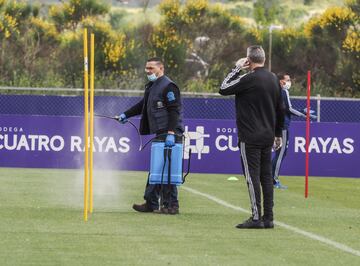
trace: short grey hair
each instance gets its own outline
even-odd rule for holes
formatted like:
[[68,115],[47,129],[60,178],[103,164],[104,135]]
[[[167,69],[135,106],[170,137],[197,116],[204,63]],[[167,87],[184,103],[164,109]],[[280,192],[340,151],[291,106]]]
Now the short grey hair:
[[251,62],[261,64],[265,62],[265,52],[261,45],[254,45],[247,48],[247,56]]

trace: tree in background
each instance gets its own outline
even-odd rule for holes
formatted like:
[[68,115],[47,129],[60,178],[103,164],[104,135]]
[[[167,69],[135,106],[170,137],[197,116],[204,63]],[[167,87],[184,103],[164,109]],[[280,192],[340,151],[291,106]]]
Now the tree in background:
[[160,24],[155,27],[150,38],[149,46],[150,50],[148,52],[150,56],[157,56],[161,58],[165,61],[167,71],[174,80],[183,80],[182,67],[185,61],[186,47],[187,39],[182,35],[183,29],[183,24],[182,11],[180,1],[176,0],[166,0],[161,3],[159,7],[162,18]]
[[350,96],[360,92],[356,79],[356,72],[358,72],[356,54],[356,45],[347,45],[354,42],[354,29],[360,25],[355,21],[358,21],[358,16],[349,7],[333,7],[328,9],[320,16],[312,19],[305,25],[305,33],[309,39],[310,48],[306,52],[310,55],[309,60],[310,64],[314,70],[314,74],[320,79],[325,86],[336,88],[332,91],[334,95],[346,95]]
[[314,0],[304,0],[303,3],[304,1],[304,5],[308,5],[312,4]]
[[350,25],[345,38],[343,42],[343,46],[342,46],[345,56],[345,61],[347,61],[347,65],[349,69],[345,70],[352,74],[351,75],[354,87],[353,87],[356,91],[356,93],[360,94],[360,32],[360,0],[351,0],[347,1],[348,8],[354,13],[354,19]]
[[164,58],[167,63],[169,72],[175,77],[180,79],[180,84],[190,91],[217,91],[220,80],[223,78],[224,71],[232,66],[230,62],[235,63],[239,56],[243,56],[246,46],[248,42],[254,40],[254,35],[252,31],[247,31],[245,27],[246,23],[241,18],[233,16],[218,6],[210,5],[208,1],[204,0],[197,1],[191,0],[187,1],[183,6],[179,0],[165,0],[160,6],[162,17],[160,24],[153,33],[151,42],[154,48],[155,54]]
[[[148,20],[145,12],[150,12],[151,8],[144,9],[141,24],[123,19],[131,13],[120,10],[111,10],[105,2],[92,0],[68,0],[46,9],[23,2],[0,0],[0,81],[1,85],[23,86],[81,87],[83,72],[82,38],[84,26],[96,34],[96,87],[107,88],[140,89],[144,80],[144,63],[149,56],[161,56],[165,61],[167,71],[185,90],[215,92],[223,78],[239,57],[243,57],[246,47],[253,44],[261,44],[267,50],[269,41],[268,24],[281,22],[288,26],[281,31],[273,31],[272,67],[274,72],[287,70],[299,80],[304,80],[308,69],[313,70],[314,92],[324,95],[337,95],[356,96],[360,95],[359,55],[360,51],[359,30],[359,0],[348,0],[345,6],[328,8],[323,14],[313,18],[304,24],[291,26],[287,21],[294,16],[285,3],[278,0],[265,1],[259,0],[254,3],[254,15],[257,19],[258,24],[252,24],[235,13],[226,9],[219,5],[210,4],[208,0],[163,0],[158,7],[160,14],[160,21]],[[296,94],[304,94],[304,86],[300,82],[293,87]],[[300,5],[295,12],[305,12]],[[248,2],[247,9],[252,6]]]
[[280,0],[256,0],[253,5],[254,7],[253,16],[255,20],[258,25],[269,25],[274,22],[275,22],[277,17],[279,16],[281,8],[280,6],[281,2]]
[[61,5],[57,5],[51,6],[49,13],[50,17],[59,31],[66,29],[70,29],[75,30],[80,22],[81,23],[86,17],[99,17],[106,15],[109,11],[109,6],[102,1],[96,0],[70,0],[67,2],[64,1]]
[[16,85],[20,81],[26,77],[36,75],[34,70],[36,57],[41,51],[38,37],[39,35],[34,36],[34,31],[31,30],[36,22],[39,12],[39,8],[27,3],[12,1],[0,1],[0,40],[1,44],[0,59],[0,80],[6,81],[10,85]]

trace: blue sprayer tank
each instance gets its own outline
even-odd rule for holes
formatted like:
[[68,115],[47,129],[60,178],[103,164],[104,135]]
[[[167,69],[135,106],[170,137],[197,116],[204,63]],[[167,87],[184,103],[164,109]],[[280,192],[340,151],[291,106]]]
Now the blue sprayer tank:
[[150,174],[149,181],[150,184],[168,184],[168,172],[169,160],[168,156],[166,156],[165,165],[164,164],[164,151],[166,155],[168,155],[169,149],[171,154],[171,173],[170,184],[176,185],[180,185],[183,183],[182,174],[183,145],[184,144],[178,143],[171,147],[165,147],[164,142],[153,142],[151,148]]

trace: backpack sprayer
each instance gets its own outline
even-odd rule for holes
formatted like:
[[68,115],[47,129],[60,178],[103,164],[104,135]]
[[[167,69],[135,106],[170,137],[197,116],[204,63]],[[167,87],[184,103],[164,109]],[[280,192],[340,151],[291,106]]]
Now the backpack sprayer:
[[[162,184],[173,185],[180,185],[184,183],[190,171],[191,149],[189,149],[189,157],[187,173],[183,175],[184,160],[183,157],[184,151],[184,147],[183,143],[177,143],[172,147],[165,147],[164,141],[160,141],[152,142],[156,139],[161,136],[166,136],[167,133],[160,134],[152,138],[147,142],[143,146],[141,136],[139,130],[133,122],[128,119],[128,123],[132,125],[136,130],[139,140],[140,145],[138,150],[140,151],[144,150],[147,145],[152,141],[151,150],[151,158],[150,167],[149,184],[157,184],[164,185]],[[99,115],[95,114],[94,116],[116,120],[118,122],[118,116],[111,117],[113,116]],[[167,178],[168,179],[164,180],[165,169],[167,169]],[[185,136],[183,135],[174,134],[183,138],[184,140]]]

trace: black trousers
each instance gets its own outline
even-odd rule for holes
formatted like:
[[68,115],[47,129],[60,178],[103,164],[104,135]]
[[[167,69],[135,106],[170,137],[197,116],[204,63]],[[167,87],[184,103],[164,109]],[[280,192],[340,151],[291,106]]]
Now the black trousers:
[[[144,197],[146,201],[154,210],[159,208],[160,198],[162,198],[162,207],[168,208],[171,207],[179,208],[178,194],[178,190],[176,185],[168,184],[149,184],[149,178],[150,174],[149,172],[147,183],[145,188]],[[156,138],[152,141],[157,142],[164,142],[167,134],[158,134]],[[175,141],[177,143],[182,143],[182,138],[177,131],[178,136],[176,136]]]
[[241,142],[239,143],[241,154],[243,169],[247,184],[250,198],[253,219],[256,220],[261,219],[262,212],[261,211],[261,194],[263,194],[263,199],[264,219],[273,220],[273,186],[272,175],[271,154],[272,146],[264,146],[252,145]]
[[149,177],[146,185],[144,194],[144,198],[148,204],[150,204],[151,208],[154,210],[159,209],[160,197],[162,197],[162,207],[168,208],[171,207],[179,208],[178,195],[177,185],[173,185],[163,184],[164,185],[156,184],[149,184]]

